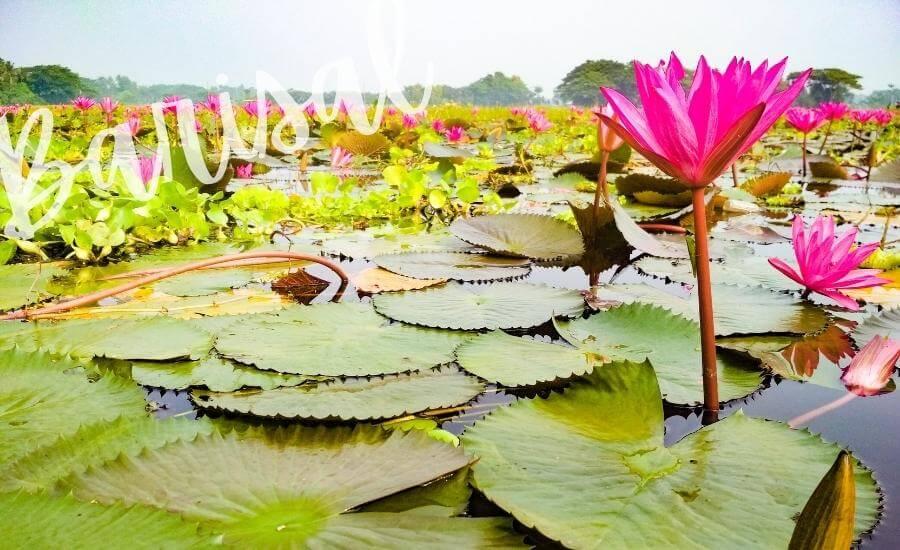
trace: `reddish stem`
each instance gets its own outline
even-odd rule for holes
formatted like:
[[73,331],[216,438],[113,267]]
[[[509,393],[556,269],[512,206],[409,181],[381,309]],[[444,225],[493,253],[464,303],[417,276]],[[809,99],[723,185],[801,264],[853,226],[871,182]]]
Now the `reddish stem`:
[[708,247],[708,239],[705,196],[703,187],[694,187],[692,191],[698,288],[701,337],[702,365],[704,400],[704,408],[711,411],[719,411],[715,333],[711,285],[710,262]]
[[341,278],[341,284],[335,296],[335,300],[339,299],[349,282],[349,278],[339,265],[322,257],[304,253],[285,251],[264,251],[262,252],[248,252],[221,256],[178,267],[167,269],[118,286],[33,310],[23,309],[11,312],[0,316],[0,320],[11,320],[26,319],[32,316],[53,314],[92,304],[109,297],[170,277],[190,271],[196,270],[219,264],[254,258],[277,258],[303,260],[323,265],[331,270]]
[[731,167],[733,182],[734,187],[739,187],[738,179],[738,175],[737,170],[736,163],[737,162],[733,163]]
[[639,226],[646,231],[651,232],[673,233],[678,234],[686,234],[687,230],[683,227],[674,225],[650,223],[640,223]]

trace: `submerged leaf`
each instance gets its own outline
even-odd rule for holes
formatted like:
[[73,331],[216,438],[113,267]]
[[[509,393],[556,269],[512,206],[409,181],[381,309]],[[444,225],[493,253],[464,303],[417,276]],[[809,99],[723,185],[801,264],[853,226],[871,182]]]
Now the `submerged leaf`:
[[0,265],[0,311],[7,310],[30,304],[40,300],[49,294],[48,285],[52,278],[63,273],[59,267],[49,264],[32,263],[34,264],[22,264]]

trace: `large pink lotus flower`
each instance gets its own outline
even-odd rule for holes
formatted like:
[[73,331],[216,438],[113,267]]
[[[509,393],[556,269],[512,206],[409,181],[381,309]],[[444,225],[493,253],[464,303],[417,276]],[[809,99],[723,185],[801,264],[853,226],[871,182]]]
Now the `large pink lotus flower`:
[[419,123],[418,119],[414,116],[409,114],[404,114],[402,118],[402,124],[403,128],[407,129],[407,130],[415,128]]
[[805,295],[812,291],[832,299],[845,308],[855,311],[861,309],[856,301],[839,290],[865,288],[883,285],[890,281],[877,276],[881,270],[873,269],[858,269],[859,265],[869,257],[878,247],[879,243],[875,242],[854,247],[857,230],[854,226],[839,237],[835,235],[835,220],[830,217],[818,217],[811,225],[809,229],[805,228],[802,218],[798,214],[793,221],[793,246],[800,273],[779,258],[772,258],[768,260],[771,265],[788,277],[806,288]]
[[181,101],[182,97],[177,95],[164,96],[162,100],[163,103],[162,110],[164,114],[177,114],[177,103]]
[[74,107],[79,110],[83,113],[94,107],[97,103],[94,99],[89,98],[85,96],[78,96],[71,102]]
[[848,104],[841,102],[822,102],[816,109],[821,112],[825,119],[829,121],[836,121],[844,118],[850,111],[850,107]]
[[444,134],[448,141],[452,143],[456,143],[460,142],[464,140],[466,136],[465,130],[459,126],[455,126],[445,131]]
[[[262,103],[257,100],[246,101],[242,106],[243,110],[252,118],[258,118],[260,113],[264,112],[267,116],[273,112],[273,105],[271,100],[267,99]],[[262,105],[263,109],[260,108]]]
[[876,115],[876,110],[859,109],[850,111],[850,118],[855,122],[861,124],[865,124],[871,121]]
[[804,134],[808,134],[823,124],[826,119],[822,112],[818,110],[800,107],[792,107],[785,112],[785,117],[788,124],[799,131]]
[[877,395],[889,381],[894,371],[895,366],[900,356],[900,341],[887,337],[876,335],[858,352],[843,373],[841,379],[848,390],[857,395],[863,397]]
[[618,117],[609,104],[601,108],[596,108],[592,109],[592,115],[597,119],[597,128],[598,146],[600,150],[610,152],[618,148],[623,144],[623,140],[606,124],[602,120],[601,115],[605,116],[618,122]]
[[703,187],[709,184],[746,151],[770,128],[801,92],[812,69],[805,71],[783,91],[777,91],[787,59],[781,61],[769,69],[767,60],[755,69],[746,60],[734,58],[723,72],[709,67],[705,58],[701,56],[689,90],[685,91],[681,83],[686,72],[674,52],[667,63],[662,62],[656,67],[638,62],[634,63],[637,87],[642,106],[638,108],[622,94],[610,88],[600,88],[620,121],[600,115],[624,140],[664,172],[690,187]]
[[336,146],[332,148],[330,160],[330,164],[332,168],[342,170],[348,167],[351,163],[353,159],[353,155],[349,152],[339,146]]
[[235,174],[237,178],[247,179],[252,177],[253,171],[253,163],[245,163],[235,167]]
[[157,164],[157,156],[155,154],[148,156],[139,155],[138,158],[133,160],[132,166],[135,174],[139,176],[142,182],[145,186],[149,185],[152,180],[157,176],[156,172]]

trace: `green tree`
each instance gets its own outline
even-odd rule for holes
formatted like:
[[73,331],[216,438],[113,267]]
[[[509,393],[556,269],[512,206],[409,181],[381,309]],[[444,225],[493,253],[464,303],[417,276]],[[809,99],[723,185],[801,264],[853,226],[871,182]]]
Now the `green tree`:
[[10,104],[39,102],[40,100],[30,89],[27,84],[23,81],[20,70],[14,67],[12,63],[0,58],[0,104],[5,105]]
[[857,103],[867,107],[884,108],[891,107],[900,104],[900,90],[893,85],[889,84],[887,89],[873,91],[868,96],[857,97]]
[[76,73],[69,68],[58,65],[41,65],[20,69],[23,79],[31,90],[45,102],[56,104],[67,102],[79,95],[95,95],[96,91],[87,80],[83,79]]
[[464,97],[459,99],[478,105],[508,105],[528,103],[534,98],[534,93],[519,76],[508,76],[499,71],[485,76],[463,88],[461,92]]
[[[862,77],[839,68],[825,68],[821,69],[814,69],[806,83],[804,91],[796,102],[801,105],[813,106],[823,102],[846,101],[851,99],[851,90],[857,90],[863,88],[859,82]],[[795,72],[788,75],[787,80],[794,81],[801,73]]]
[[632,69],[629,65],[612,60],[602,59],[600,60],[588,60],[574,68],[564,77],[563,81],[555,90],[555,94],[560,100],[582,106],[597,105],[600,101],[599,87],[604,86],[614,88],[636,102],[637,93]]

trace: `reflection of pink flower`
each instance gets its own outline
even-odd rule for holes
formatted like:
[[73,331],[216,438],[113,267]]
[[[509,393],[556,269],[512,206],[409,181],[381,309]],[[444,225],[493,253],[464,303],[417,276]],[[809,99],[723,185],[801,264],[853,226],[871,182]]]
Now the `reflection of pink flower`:
[[249,163],[247,163],[240,165],[236,166],[235,170],[235,174],[237,178],[247,179],[252,177],[253,169],[253,164]]
[[854,121],[860,124],[865,124],[872,120],[875,116],[875,110],[858,109],[850,112],[850,118]]
[[143,184],[146,186],[156,177],[156,169],[157,157],[155,154],[150,156],[138,156],[138,158],[133,161],[133,168],[135,172],[140,178]]
[[353,155],[349,152],[338,146],[332,148],[330,160],[331,167],[335,169],[343,169],[348,167],[352,161]]
[[900,357],[900,341],[877,335],[859,351],[842,374],[841,379],[850,392],[863,397],[877,395],[890,379],[893,373],[895,365]]
[[810,133],[824,123],[825,119],[824,114],[819,110],[800,107],[792,107],[785,112],[786,121],[793,127],[804,134]]
[[616,122],[601,116],[625,141],[664,172],[692,188],[706,187],[767,131],[801,92],[811,71],[807,70],[782,91],[777,91],[787,59],[769,68],[766,61],[755,69],[746,60],[734,58],[723,72],[709,67],[705,58],[701,56],[688,91],[681,84],[686,72],[674,52],[667,63],[662,62],[656,67],[635,61],[635,76],[641,107],[637,106],[622,94],[605,86],[600,90],[622,121]]
[[418,121],[416,117],[412,115],[404,114],[402,118],[402,126],[406,129],[410,129],[414,128],[418,125]]
[[623,140],[606,124],[601,120],[600,115],[604,115],[618,122],[618,117],[608,104],[602,108],[596,108],[592,110],[592,115],[597,119],[598,133],[598,146],[601,150],[609,152],[619,148],[623,144]]
[[95,100],[84,96],[79,96],[72,100],[72,105],[83,113],[95,106],[97,103]]
[[457,143],[463,140],[465,136],[465,131],[462,127],[458,126],[454,126],[449,130],[445,131],[445,135],[448,141],[452,143]]
[[874,269],[858,269],[859,265],[879,247],[878,242],[861,245],[853,249],[858,228],[853,227],[837,238],[835,234],[835,220],[830,217],[818,217],[809,228],[805,228],[801,216],[795,216],[793,223],[793,246],[800,273],[779,258],[769,258],[769,263],[789,278],[806,287],[806,292],[815,292],[832,299],[845,308],[855,311],[861,309],[856,301],[839,290],[865,288],[883,285],[890,281],[876,276],[881,271]]
[[262,103],[256,100],[248,101],[241,105],[243,109],[251,118],[258,118],[261,111],[259,106],[263,105],[265,114],[268,115],[272,113],[273,107],[272,103],[268,98]]
[[177,111],[177,104],[182,98],[177,95],[170,95],[172,96],[167,96],[162,99],[163,104],[162,109],[164,114],[175,114]]
[[845,117],[850,111],[850,107],[846,103],[840,102],[822,102],[816,109],[821,112],[825,119],[831,121],[839,120]]
[[140,117],[135,114],[130,114],[127,118],[125,123],[126,123],[131,136],[134,137],[137,135],[141,127]]
[[437,119],[432,122],[432,128],[435,132],[439,133],[443,133],[447,130],[445,125],[443,121],[439,119]]

